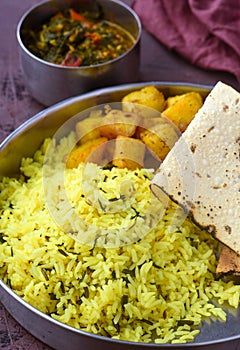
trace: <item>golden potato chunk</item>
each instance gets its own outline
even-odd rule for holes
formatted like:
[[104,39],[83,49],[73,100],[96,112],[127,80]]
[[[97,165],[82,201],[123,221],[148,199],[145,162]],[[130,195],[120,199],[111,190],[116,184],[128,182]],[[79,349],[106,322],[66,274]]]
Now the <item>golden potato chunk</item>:
[[171,106],[177,102],[179,100],[185,96],[185,94],[180,94],[182,95],[177,95],[168,97],[166,100],[166,104],[165,109],[169,108]]
[[203,103],[202,96],[198,93],[194,92],[190,92],[185,94],[176,96],[167,102],[168,108],[161,113],[173,122],[181,132],[185,131],[187,127],[190,123],[199,109],[200,109]]
[[117,137],[118,136],[125,136],[130,137],[134,134],[139,123],[141,118],[137,114],[133,113],[124,113],[123,111],[119,110],[112,110],[102,119],[102,123],[100,127],[100,132],[101,136],[107,137],[109,139],[113,139]]
[[112,163],[119,168],[126,168],[130,170],[134,170],[138,168],[142,168],[144,163],[145,147],[145,145],[140,141],[136,139],[123,136],[118,136],[116,139],[115,145],[115,149]]
[[163,122],[163,117],[145,117],[147,118],[142,118],[141,124],[136,128],[136,133],[135,131],[134,137],[138,139],[141,139],[141,133],[142,133],[147,129],[149,129],[156,125]]
[[75,128],[77,137],[78,141],[79,139],[79,144],[83,144],[88,141],[91,140],[95,139],[100,138],[100,131],[99,127],[101,123],[102,119],[103,118],[87,118],[82,120],[77,123]]
[[122,102],[125,103],[129,103],[140,104],[150,108],[152,108],[160,112],[164,111],[165,105],[165,98],[162,92],[161,92],[156,88],[153,86],[148,86],[138,91],[134,91],[130,93],[123,97]]
[[71,168],[75,168],[82,162],[86,162],[86,161],[100,164],[108,139],[104,137],[103,137],[98,138],[93,140],[90,140],[74,149],[70,154],[67,159],[66,163],[66,167],[70,169]]
[[161,122],[160,122],[149,129],[144,129],[140,130],[139,134],[139,138],[148,148],[152,153],[157,160],[163,161],[170,150],[174,145],[179,138],[179,134],[173,126],[170,123],[164,122],[161,118]]

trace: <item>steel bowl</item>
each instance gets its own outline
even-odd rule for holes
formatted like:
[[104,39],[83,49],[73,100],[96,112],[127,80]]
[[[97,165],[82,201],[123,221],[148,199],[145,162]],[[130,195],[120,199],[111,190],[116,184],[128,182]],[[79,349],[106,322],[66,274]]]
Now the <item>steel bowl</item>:
[[[38,28],[52,16],[64,7],[67,6],[80,9],[82,0],[47,0],[35,6],[25,13],[20,20],[17,27],[17,38],[19,46],[20,58],[25,84],[31,95],[37,100],[45,106],[49,106],[67,98],[98,88],[136,81],[140,60],[140,53],[139,55],[141,32],[141,23],[137,15],[129,6],[118,0],[97,0],[98,4],[102,7],[103,15],[106,20],[110,20],[121,26],[131,34],[135,41],[133,46],[127,52],[115,59],[104,63],[90,66],[74,67],[66,67],[50,63],[39,58],[30,52],[25,43],[24,31]],[[87,2],[84,0],[85,8]]]
[[[57,321],[36,309],[27,303],[18,296],[4,283],[0,279],[0,300],[13,317],[26,329],[33,335],[53,348],[59,350],[65,350],[69,348],[72,350],[120,350],[126,348],[136,350],[152,349],[165,350],[169,349],[180,350],[195,348],[209,350],[237,349],[237,343],[240,344],[240,310],[233,312],[227,310],[228,318],[226,323],[218,321],[210,322],[203,322],[200,334],[196,337],[194,342],[183,344],[167,344],[163,345],[151,343],[139,343],[116,340],[105,337],[91,334],[66,325]],[[20,162],[22,157],[32,156],[39,147],[45,138],[53,135],[60,126],[76,114],[88,108],[102,104],[121,101],[122,97],[128,93],[146,86],[152,84],[158,88],[167,96],[174,95],[191,91],[198,91],[204,98],[209,92],[212,87],[187,84],[152,82],[147,83],[127,84],[98,90],[68,99],[44,110],[31,118],[13,132],[0,146],[0,176],[13,176],[18,174]]]

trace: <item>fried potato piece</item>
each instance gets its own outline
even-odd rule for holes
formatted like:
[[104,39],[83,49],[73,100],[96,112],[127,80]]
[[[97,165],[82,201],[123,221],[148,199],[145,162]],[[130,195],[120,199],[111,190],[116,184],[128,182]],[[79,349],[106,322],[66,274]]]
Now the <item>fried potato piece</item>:
[[111,110],[102,120],[102,122],[100,128],[100,132],[101,136],[106,137],[109,139],[113,139],[119,136],[125,136],[130,137],[134,134],[139,123],[141,118],[140,116],[134,113],[126,113],[120,110]]
[[165,109],[169,108],[171,106],[177,102],[186,95],[184,94],[180,94],[182,95],[177,95],[168,97],[166,100],[166,104]]
[[169,107],[162,112],[163,115],[171,120],[177,127],[181,132],[185,131],[197,112],[203,104],[202,98],[200,94],[195,92],[190,92],[185,94],[181,95],[174,96],[167,100],[167,104]]
[[74,149],[70,154],[67,159],[66,163],[66,167],[69,169],[71,168],[75,168],[82,162],[88,161],[89,162],[100,163],[101,160],[107,143],[108,139],[104,137],[103,137],[98,138],[93,140],[90,140]]
[[155,157],[160,160],[163,161],[170,150],[170,149],[166,143],[155,133],[149,130],[146,130],[142,132],[140,138],[142,141],[152,152]]
[[[161,92],[156,88],[153,86],[148,86],[138,91],[134,91],[130,93],[123,97],[122,101],[123,103],[140,104],[154,109],[160,112],[164,111],[165,105],[165,98],[162,92]],[[129,110],[131,110],[131,106],[130,105]]]
[[145,146],[141,141],[136,139],[123,136],[118,136],[116,139],[115,145],[115,149],[112,163],[119,168],[126,168],[130,170],[134,170],[138,168],[142,168],[144,163],[145,147]]
[[141,134],[147,129],[149,129],[156,125],[160,123],[162,123],[163,119],[162,117],[145,117],[147,118],[142,118],[141,124],[136,128],[136,133],[135,131],[134,137],[138,139],[141,139]]
[[139,134],[139,138],[148,148],[152,153],[157,160],[163,161],[170,150],[174,145],[178,139],[179,135],[175,128],[169,123],[165,122],[165,124],[161,118],[161,121],[149,129],[144,129],[140,130]]
[[102,119],[103,118],[87,118],[78,122],[75,127],[77,138],[80,141],[77,143],[82,144],[90,140],[96,139],[101,137],[100,132],[99,126],[100,126]]

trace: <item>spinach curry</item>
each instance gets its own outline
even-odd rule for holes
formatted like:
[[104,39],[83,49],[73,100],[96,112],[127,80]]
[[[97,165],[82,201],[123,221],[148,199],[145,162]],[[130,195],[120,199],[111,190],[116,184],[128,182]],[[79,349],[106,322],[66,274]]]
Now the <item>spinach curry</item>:
[[24,32],[26,47],[36,56],[44,60],[58,65],[75,67],[82,66],[89,66],[103,63],[114,59],[123,54],[133,46],[134,42],[134,38],[122,27],[112,22],[102,19],[101,13],[98,18],[93,18],[90,13],[80,14],[72,8],[64,12],[60,12],[50,18],[48,22],[44,23],[39,30]]

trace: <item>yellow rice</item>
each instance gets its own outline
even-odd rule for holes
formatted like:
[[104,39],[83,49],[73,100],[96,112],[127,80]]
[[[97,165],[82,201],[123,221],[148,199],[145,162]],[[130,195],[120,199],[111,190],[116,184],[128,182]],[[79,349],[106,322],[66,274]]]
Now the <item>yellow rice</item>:
[[[118,339],[142,342],[171,343],[183,343],[192,341],[201,329],[202,319],[211,318],[226,321],[226,314],[221,305],[225,303],[237,308],[239,304],[240,287],[231,282],[225,282],[215,279],[217,243],[210,235],[194,226],[188,218],[179,224],[181,216],[180,210],[171,204],[164,216],[154,228],[138,241],[118,247],[101,247],[82,244],[63,232],[49,213],[45,200],[43,188],[42,165],[49,140],[46,140],[41,149],[34,155],[33,159],[22,159],[20,179],[10,178],[3,178],[0,185],[0,277],[20,296],[30,304],[59,321],[88,332]],[[114,177],[109,170],[102,170],[102,175],[112,177],[107,187],[104,180],[100,184],[108,196],[117,195],[114,178],[132,180],[136,189],[136,207],[138,211],[144,210],[148,204],[150,192],[149,186],[153,173],[145,169],[134,171],[123,169],[113,169]],[[81,196],[81,187],[78,182],[82,172],[81,164],[78,169],[67,170],[65,182],[70,198],[74,203],[78,203],[78,213],[82,212],[88,222],[96,220],[96,209],[86,204]],[[124,224],[125,219],[129,221],[129,212],[117,214],[98,213],[99,224],[112,228]],[[63,139],[58,151],[65,147]]]

